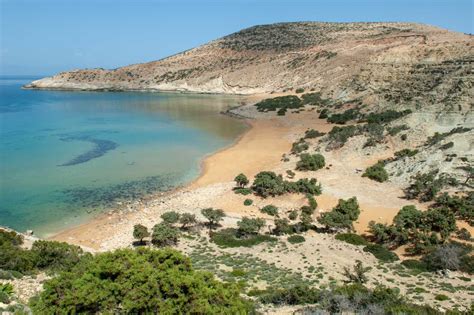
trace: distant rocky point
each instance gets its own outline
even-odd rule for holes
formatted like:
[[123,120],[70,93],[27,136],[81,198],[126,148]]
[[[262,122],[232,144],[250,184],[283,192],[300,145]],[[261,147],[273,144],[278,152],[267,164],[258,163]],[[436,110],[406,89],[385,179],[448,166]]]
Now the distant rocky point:
[[299,88],[321,92],[324,97],[340,100],[361,100],[367,105],[411,107],[421,109],[439,109],[465,112],[471,110],[472,105],[474,77],[472,71],[474,59],[473,36],[454,32],[427,25],[411,23],[336,23],[302,22],[298,23],[284,23],[256,26],[234,33],[201,46],[157,61],[127,66],[112,70],[96,69],[76,70],[62,73],[30,83],[24,88],[80,90],[114,90],[181,91],[203,93],[247,94],[285,92]]

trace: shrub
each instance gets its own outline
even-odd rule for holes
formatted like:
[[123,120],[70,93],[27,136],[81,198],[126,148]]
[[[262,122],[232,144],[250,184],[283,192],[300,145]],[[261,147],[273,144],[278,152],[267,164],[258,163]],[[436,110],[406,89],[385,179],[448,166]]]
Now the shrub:
[[292,305],[311,304],[319,302],[320,295],[318,290],[314,288],[307,286],[296,286],[290,288],[268,289],[260,294],[260,302],[265,304],[286,305]]
[[266,221],[260,218],[252,218],[244,217],[239,221],[237,222],[238,230],[240,236],[246,237],[254,234],[258,234],[259,230],[265,225]]
[[421,272],[426,272],[430,270],[428,270],[428,266],[425,262],[417,260],[412,259],[408,259],[401,262],[402,265],[407,268],[413,270]]
[[289,243],[294,244],[301,243],[305,242],[305,238],[303,236],[299,235],[292,235],[287,238],[287,239]]
[[160,224],[156,224],[153,228],[152,239],[152,243],[157,246],[163,247],[164,246],[169,246],[177,244],[178,240],[179,234],[178,230],[177,230],[168,224],[164,223],[158,223]]
[[236,194],[247,195],[251,194],[252,192],[253,191],[249,188],[235,188],[233,189]]
[[434,250],[423,257],[422,260],[427,266],[429,270],[435,271],[438,270],[446,270],[446,269],[455,271],[460,269],[461,262],[461,258],[465,253],[462,247],[454,244],[444,244],[439,246]]
[[321,98],[321,94],[318,92],[314,92],[316,93],[308,93],[304,94],[301,96],[303,105],[304,104],[319,105],[328,105],[331,103],[330,100]]
[[406,141],[407,139],[407,134],[404,134],[400,136],[400,138],[402,141]]
[[184,213],[180,215],[179,223],[181,224],[181,228],[184,229],[188,228],[188,227],[197,223],[197,220],[195,215],[190,213]]
[[277,216],[278,214],[278,208],[276,206],[272,205],[267,205],[260,209],[260,211],[267,214],[271,216]]
[[225,215],[224,211],[220,209],[206,208],[201,210],[201,214],[208,220],[208,225],[211,227],[218,225],[220,221],[222,221],[225,216]]
[[347,200],[340,199],[337,206],[332,209],[332,211],[324,213],[318,218],[318,222],[326,226],[327,229],[353,229],[353,222],[357,220],[360,213],[360,209],[356,197],[353,197]]
[[295,93],[299,94],[304,92],[305,91],[304,88],[297,88],[295,91]]
[[329,115],[329,110],[325,108],[326,109],[321,110],[319,117],[319,119],[327,119]]
[[404,149],[399,151],[398,151],[394,153],[395,156],[397,160],[406,157],[411,157],[415,155],[420,151],[416,149],[413,150],[409,149]]
[[242,188],[248,185],[249,181],[247,177],[242,173],[241,173],[235,177],[234,181],[236,182],[237,186]]
[[312,196],[314,195],[308,194],[306,196],[308,200],[309,207],[313,210],[313,212],[310,214],[314,213],[314,210],[316,210],[316,209],[318,205],[316,199]]
[[456,233],[457,238],[461,239],[462,240],[467,240],[467,241],[471,240],[471,233],[465,228],[460,228]]
[[304,138],[306,139],[310,139],[320,137],[326,134],[314,129],[310,129],[305,131],[305,135]]
[[67,270],[77,264],[84,253],[82,249],[78,246],[68,244],[64,242],[50,241],[39,240],[34,242],[30,251],[36,255],[36,266],[41,269],[48,268],[55,271],[60,270]]
[[279,109],[292,109],[299,108],[303,106],[302,102],[297,96],[293,95],[287,95],[289,96],[284,96],[267,99],[261,101],[256,104],[255,105],[258,111],[262,112],[275,111]]
[[435,134],[433,136],[429,137],[425,145],[431,146],[438,143],[446,138],[451,135],[458,133],[463,133],[468,132],[472,129],[470,128],[461,127],[457,127],[446,133],[441,133],[435,132]]
[[435,295],[435,300],[440,301],[444,301],[449,300],[449,297],[443,294],[439,294]]
[[359,117],[360,113],[357,109],[349,109],[339,114],[333,114],[326,120],[330,123],[340,124],[344,124],[349,121],[357,119]]
[[370,244],[363,248],[364,252],[369,252],[373,254],[376,258],[384,262],[393,262],[399,260],[398,256],[383,246],[378,244]]
[[150,236],[150,234],[147,227],[143,225],[139,224],[135,224],[137,225],[134,225],[133,233],[133,237],[138,240],[139,240],[140,243],[143,243],[143,238]]
[[353,267],[353,271],[351,271],[348,267],[344,267],[344,274],[345,276],[348,280],[348,282],[361,284],[367,282],[368,280],[366,273],[372,268],[368,267],[364,267],[361,261],[357,260],[355,265]]
[[240,238],[238,230],[230,228],[226,228],[228,229],[223,229],[213,233],[211,236],[211,240],[216,244],[221,247],[227,247],[231,248],[236,247],[251,247],[260,244],[264,242],[276,242],[277,240],[276,238],[266,235],[262,235],[260,234],[256,235],[252,235],[246,238]]
[[377,113],[371,113],[366,117],[366,121],[369,123],[377,123],[384,124],[400,118],[407,115],[412,113],[412,111],[410,110],[405,110],[400,112],[393,110],[388,110],[383,112]]
[[333,127],[331,131],[328,134],[328,139],[330,142],[330,148],[332,149],[336,149],[342,147],[348,140],[348,139],[357,135],[361,134],[361,129],[356,126],[350,125],[352,126],[347,126],[341,127],[337,126]]
[[455,145],[454,144],[451,140],[451,142],[449,142],[441,146],[440,147],[441,150],[446,150],[451,148]]
[[433,200],[444,185],[444,182],[442,178],[437,178],[438,171],[436,170],[428,173],[419,173],[413,177],[413,182],[404,191],[407,199],[417,199],[423,202],[429,201]]
[[335,238],[338,240],[343,241],[350,244],[357,245],[368,245],[369,243],[366,239],[361,236],[357,234],[351,233],[340,233],[335,236]]
[[243,204],[246,206],[249,206],[253,204],[253,200],[251,199],[245,199]]
[[298,154],[309,149],[309,145],[303,140],[299,140],[299,141],[292,144],[292,146],[291,153],[296,154]]
[[0,303],[9,304],[10,302],[10,300],[13,295],[13,286],[9,283],[3,283],[5,284],[0,284]]
[[87,260],[82,261],[69,272],[62,273],[57,277],[45,282],[44,289],[31,305],[33,312],[38,314],[83,313],[95,314],[100,313],[125,313],[134,314],[159,312],[168,314],[175,313],[209,313],[232,314],[252,312],[252,305],[240,297],[240,293],[236,286],[228,285],[216,280],[212,274],[194,270],[189,259],[178,252],[170,249],[162,250],[152,250],[144,248],[137,250],[123,249],[105,253],[100,253]]
[[178,213],[174,211],[170,211],[162,214],[161,217],[164,223],[166,223],[172,225],[178,222],[180,217],[179,213]]
[[388,133],[390,136],[394,136],[398,134],[398,133],[402,131],[408,130],[410,129],[407,125],[403,124],[405,125],[400,125],[392,127],[388,127],[387,129]]
[[325,161],[324,157],[320,154],[301,154],[300,159],[297,163],[296,168],[297,170],[304,171],[315,171],[320,169],[324,167],[325,165]]
[[378,163],[366,169],[362,176],[363,177],[367,177],[371,179],[379,182],[383,182],[387,181],[389,176],[387,172],[384,167],[383,163],[379,162]]
[[274,196],[283,194],[286,191],[283,179],[281,175],[277,175],[273,172],[268,171],[264,171],[257,174],[252,185],[252,189],[257,195],[265,198],[269,196]]
[[276,235],[288,234],[292,232],[292,228],[290,224],[289,223],[288,219],[284,218],[283,219],[277,218],[274,220],[275,227],[272,232]]
[[285,189],[287,192],[294,193],[301,193],[313,195],[320,195],[322,191],[321,185],[316,182],[318,181],[314,178],[308,179],[309,178],[304,178],[294,182],[285,182]]

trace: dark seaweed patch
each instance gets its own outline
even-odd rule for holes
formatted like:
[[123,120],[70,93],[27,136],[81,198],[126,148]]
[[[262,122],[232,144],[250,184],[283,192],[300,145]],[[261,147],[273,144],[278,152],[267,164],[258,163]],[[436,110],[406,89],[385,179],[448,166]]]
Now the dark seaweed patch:
[[140,180],[128,181],[123,183],[99,187],[89,188],[91,187],[77,187],[61,191],[65,202],[73,205],[78,208],[105,208],[113,206],[116,206],[116,202],[123,201],[130,201],[140,199],[157,192],[170,190],[177,185],[176,179],[180,177],[175,174],[167,174],[169,175],[151,176]]
[[119,145],[113,141],[93,138],[89,136],[73,136],[71,137],[64,137],[59,139],[62,141],[85,141],[90,142],[94,144],[94,148],[84,153],[77,156],[71,160],[65,163],[58,165],[61,166],[70,166],[87,162],[93,159],[101,157],[109,151],[116,149]]

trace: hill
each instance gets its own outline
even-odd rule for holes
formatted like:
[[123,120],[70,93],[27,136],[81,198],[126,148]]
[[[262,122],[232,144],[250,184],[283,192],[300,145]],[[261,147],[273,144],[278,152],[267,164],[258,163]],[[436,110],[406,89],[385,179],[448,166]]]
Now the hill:
[[412,23],[337,23],[299,22],[255,26],[242,30],[193,49],[157,61],[132,65],[111,70],[99,69],[78,70],[60,73],[51,77],[32,82],[26,88],[96,90],[162,90],[213,93],[249,94],[286,92],[299,88],[321,92],[324,97],[344,101],[358,99],[369,105],[432,108],[465,112],[471,109],[473,96],[473,81],[472,66],[474,61],[473,36],[449,31],[431,26]]

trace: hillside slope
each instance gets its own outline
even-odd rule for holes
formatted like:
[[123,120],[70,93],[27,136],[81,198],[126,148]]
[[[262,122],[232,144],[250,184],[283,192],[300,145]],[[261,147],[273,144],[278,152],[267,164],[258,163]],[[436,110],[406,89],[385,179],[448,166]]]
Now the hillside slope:
[[346,100],[359,99],[369,105],[391,106],[400,105],[427,109],[433,106],[438,109],[461,111],[470,111],[474,99],[472,66],[474,62],[473,36],[453,32],[430,26],[411,23],[328,23],[302,22],[255,26],[224,37],[201,46],[158,61],[128,66],[112,70],[97,69],[79,70],[61,73],[52,77],[32,82],[26,88],[100,90],[165,90],[210,93],[226,93],[247,94],[281,92],[298,88],[319,91],[327,98]]

